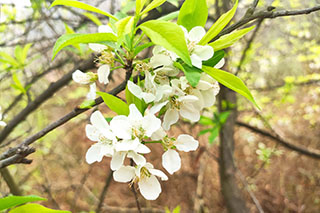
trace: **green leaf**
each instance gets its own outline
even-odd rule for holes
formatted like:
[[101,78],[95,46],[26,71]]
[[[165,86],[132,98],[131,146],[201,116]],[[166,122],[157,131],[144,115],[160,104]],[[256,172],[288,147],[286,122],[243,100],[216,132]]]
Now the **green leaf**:
[[202,70],[208,74],[213,78],[225,86],[231,89],[247,98],[250,101],[258,108],[260,109],[260,108],[255,101],[254,98],[249,90],[246,86],[242,81],[241,79],[234,75],[225,71],[216,68],[205,66],[203,66]]
[[154,43],[153,42],[149,42],[142,45],[138,46],[134,49],[134,56],[135,56],[143,50],[154,45]]
[[193,27],[200,26],[204,27],[206,23],[208,15],[208,8],[206,2],[206,0],[186,0],[181,7],[177,23],[180,25],[184,26],[189,32]]
[[105,41],[115,41],[118,39],[117,38],[114,34],[110,33],[101,33],[85,34],[81,34],[75,33],[77,34],[66,34],[59,37],[55,44],[53,49],[53,53],[52,60],[53,60],[58,52],[65,47],[70,45],[74,45],[80,43],[95,43]]
[[22,49],[20,45],[17,45],[15,48],[14,55],[18,62],[20,62],[20,64],[22,64],[24,63],[21,63],[22,57]]
[[252,27],[247,28],[235,31],[231,33],[225,35],[221,37],[217,40],[211,43],[208,44],[213,47],[215,52],[216,51],[219,50],[224,49],[232,45],[241,38],[253,29],[256,26],[252,26]]
[[[75,34],[74,30],[65,23],[64,22],[65,26],[66,34]],[[74,46],[81,54],[81,49],[80,44],[73,44],[75,45],[71,45]]]
[[223,50],[220,50],[216,52],[215,51],[213,57],[208,60],[203,62],[203,65],[213,67],[224,57],[225,53]]
[[207,133],[212,131],[214,129],[212,128],[208,129],[201,130],[198,134],[199,135],[203,135]]
[[117,29],[117,34],[119,38],[121,38],[125,35],[130,33],[131,31],[132,33],[132,30],[134,22],[134,18],[133,16],[129,16],[127,17],[122,19],[115,23],[115,25]]
[[186,77],[186,78],[192,87],[196,87],[198,84],[200,80],[202,70],[197,68],[193,66],[189,66],[186,64],[182,64],[183,69],[182,70],[184,73]]
[[140,28],[144,31],[154,44],[162,46],[168,50],[171,51],[175,52],[184,62],[191,66],[191,61],[188,50],[183,30],[176,24],[174,23],[158,20],[151,20],[140,25]]
[[213,124],[213,120],[210,118],[209,117],[201,116],[199,122],[200,124],[205,125],[212,125]]
[[86,12],[82,13],[82,14],[88,18],[98,26],[102,25],[102,24],[98,17],[91,13]]
[[79,107],[81,109],[88,109],[92,108],[92,107],[95,103],[95,101],[93,100],[86,100],[82,102]]
[[21,62],[23,64],[25,64],[25,61],[27,57],[28,53],[28,52],[30,48],[33,44],[31,43],[29,43],[25,45],[22,51]]
[[181,209],[180,205],[176,206],[176,208],[171,212],[174,213],[180,213]]
[[206,44],[222,31],[223,28],[230,22],[234,15],[236,11],[238,3],[238,0],[236,0],[236,2],[232,9],[228,11],[228,12],[224,14],[214,23],[206,34],[201,40],[199,43],[199,45],[204,45]]
[[129,106],[123,101],[115,96],[112,95],[107,93],[101,92],[97,92],[97,94],[101,96],[104,102],[111,110],[115,112],[119,115],[126,115],[126,117],[129,113]]
[[136,0],[136,15],[139,15],[141,11],[145,4],[146,0]]
[[27,204],[15,208],[8,213],[71,213],[70,211],[58,210],[50,209],[43,206],[39,204]]
[[12,195],[0,199],[0,211],[3,210],[11,208],[16,206],[19,205],[29,202],[39,201],[46,200],[46,199],[35,195],[23,196],[12,196]]
[[210,135],[208,139],[210,144],[212,144],[216,138],[217,138],[219,134],[220,128],[219,126],[215,126],[212,130]]
[[154,0],[152,1],[151,1],[149,5],[142,11],[140,15],[142,15],[159,6],[163,4],[166,0]]
[[175,12],[170,13],[157,19],[158,20],[168,21],[174,19],[178,17],[179,13],[179,11],[175,11]]
[[15,84],[11,84],[12,87],[20,91],[21,93],[26,94],[26,91],[24,87],[18,77],[16,73],[13,73],[12,76],[12,78]]
[[89,11],[101,14],[111,18],[115,20],[119,20],[116,17],[100,9],[90,5],[86,4],[85,3],[73,0],[56,0],[51,4],[50,8],[57,5],[61,5],[73,7],[86,10]]
[[133,95],[128,89],[128,87],[126,87],[125,92],[127,103],[128,105],[132,104],[136,104],[135,105],[137,108],[141,113],[143,115],[148,105],[141,99],[141,100]]
[[5,52],[0,52],[0,58],[2,58],[2,60],[0,61],[7,63],[8,63],[14,67],[19,67],[19,62],[14,58]]

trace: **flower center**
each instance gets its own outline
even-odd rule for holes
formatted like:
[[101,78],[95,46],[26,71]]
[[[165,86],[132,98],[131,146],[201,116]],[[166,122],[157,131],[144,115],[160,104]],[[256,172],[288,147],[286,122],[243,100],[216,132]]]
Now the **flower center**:
[[181,105],[181,102],[176,99],[179,97],[175,96],[171,96],[169,99],[170,105],[171,103],[172,108],[180,109]]
[[151,174],[147,168],[146,167],[142,167],[140,171],[140,179],[142,179],[148,177],[148,179],[151,175]]
[[140,140],[143,139],[144,136],[146,131],[141,127],[137,127],[139,128],[132,128],[132,134],[133,138],[139,138]]
[[188,48],[189,53],[193,52],[195,47],[197,44],[195,41],[190,41],[187,46]]
[[107,49],[101,52],[101,56],[98,59],[98,61],[102,64],[113,64],[114,62],[114,55],[110,52],[112,51],[108,51]]
[[175,139],[173,138],[171,138],[167,136],[165,136],[162,140],[162,144],[165,150],[171,149],[174,145]]
[[113,141],[109,139],[104,136],[100,135],[99,137],[99,141],[104,144],[108,145],[112,145],[113,143]]

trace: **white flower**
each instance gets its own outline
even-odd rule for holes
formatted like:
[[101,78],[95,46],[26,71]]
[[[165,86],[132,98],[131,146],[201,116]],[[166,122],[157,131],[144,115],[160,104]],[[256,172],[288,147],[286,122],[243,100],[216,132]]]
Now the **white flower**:
[[76,71],[72,73],[72,79],[76,82],[82,84],[87,84],[91,83],[93,79],[93,75],[88,73],[85,73],[79,70],[76,70]]
[[115,133],[118,138],[131,140],[137,138],[141,139],[145,137],[149,137],[156,131],[161,127],[161,121],[153,114],[149,113],[148,115],[144,116],[143,116],[134,104],[129,105],[130,112],[127,118],[125,115],[120,115],[113,118],[110,124],[112,131]]
[[131,93],[135,96],[140,99],[143,99],[146,103],[150,103],[154,101],[160,101],[164,95],[171,93],[172,89],[169,85],[160,85],[156,84],[154,80],[155,76],[154,75],[152,76],[150,72],[146,71],[145,73],[144,88],[142,88],[130,81],[128,81],[128,88]]
[[144,197],[148,200],[153,200],[157,199],[161,192],[161,186],[156,176],[160,177],[163,181],[169,180],[168,179],[168,178],[162,171],[155,169],[154,169],[153,165],[149,163],[145,163],[145,164],[138,165],[136,168],[131,166],[123,166],[118,170],[113,173],[113,177],[115,181],[122,182],[130,182],[128,181],[138,182],[139,189],[143,197]]
[[165,169],[171,174],[172,174],[177,171],[181,168],[181,159],[177,151],[173,150],[175,148],[180,151],[188,152],[190,151],[194,151],[198,148],[199,144],[199,142],[192,137],[192,136],[184,134],[179,135],[176,141],[174,138],[172,138],[168,137],[166,133],[163,129],[159,129],[158,131],[153,134],[151,138],[154,140],[160,140],[162,144],[167,151],[162,155],[162,164]]
[[203,27],[199,26],[192,28],[189,33],[184,27],[180,26],[183,30],[184,31],[187,42],[188,48],[190,54],[192,65],[200,69],[202,68],[202,61],[205,61],[209,59],[213,56],[214,52],[213,48],[211,46],[207,45],[203,46],[201,45],[197,45],[206,33]]
[[98,74],[98,79],[100,83],[107,84],[109,83],[109,79],[108,79],[110,72],[110,66],[106,64],[102,65],[98,68],[97,72]]
[[172,84],[172,88],[171,93],[167,95],[160,101],[155,103],[150,109],[150,113],[154,114],[160,111],[162,107],[166,107],[166,110],[162,127],[166,130],[169,130],[170,126],[175,123],[179,120],[179,114],[184,118],[188,119],[194,122],[198,121],[200,118],[200,110],[202,109],[197,109],[196,106],[197,101],[199,101],[199,98],[193,95],[189,95],[184,92],[181,88],[178,88],[182,85],[178,79],[171,80]]
[[133,159],[136,164],[142,164],[146,162],[144,157],[137,153],[145,154],[150,152],[150,149],[148,147],[141,143],[141,140],[152,135],[156,131],[161,127],[161,121],[152,114],[149,114],[143,117],[139,111],[134,104],[129,105],[130,112],[128,117],[121,115],[114,117],[110,123],[110,126],[114,134],[120,139],[122,139],[115,144],[116,156],[114,162],[111,162],[111,170],[117,170],[122,165],[125,157],[127,156]]
[[98,162],[102,161],[103,156],[107,156],[111,157],[114,153],[114,145],[117,140],[115,136],[112,132],[108,123],[103,116],[100,111],[96,111],[91,115],[90,120],[91,124],[87,124],[86,127],[86,134],[88,138],[92,141],[93,141],[97,142],[89,148],[86,154],[86,161],[90,164],[97,161]]

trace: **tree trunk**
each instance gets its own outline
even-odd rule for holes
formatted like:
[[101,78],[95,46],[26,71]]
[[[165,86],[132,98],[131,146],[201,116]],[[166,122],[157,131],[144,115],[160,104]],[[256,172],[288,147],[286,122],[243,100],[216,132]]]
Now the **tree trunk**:
[[237,116],[236,101],[236,93],[221,85],[221,89],[219,95],[219,110],[221,114],[221,112],[230,110],[231,112],[225,124],[221,127],[220,134],[220,162],[219,160],[220,169],[219,167],[221,187],[222,194],[224,198],[228,212],[233,213],[243,213],[248,212],[248,210],[243,199],[240,191],[237,185],[235,176],[236,170],[234,164],[233,154],[234,150],[234,129]]

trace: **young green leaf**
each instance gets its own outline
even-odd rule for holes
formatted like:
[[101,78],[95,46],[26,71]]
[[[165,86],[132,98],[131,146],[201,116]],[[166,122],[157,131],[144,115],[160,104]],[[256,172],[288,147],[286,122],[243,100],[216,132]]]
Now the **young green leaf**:
[[95,104],[95,100],[86,100],[82,102],[79,106],[80,109],[88,109],[93,108],[91,107]]
[[30,212],[39,213],[71,213],[70,211],[58,210],[50,209],[43,206],[39,204],[27,204],[15,208],[10,211],[9,213],[32,213]]
[[206,44],[217,35],[221,32],[224,27],[230,22],[234,15],[236,11],[238,3],[238,0],[236,0],[236,2],[232,9],[228,11],[228,12],[224,14],[213,24],[209,30],[201,40],[199,43],[199,45],[204,45]]
[[144,31],[154,44],[162,46],[168,50],[171,51],[175,52],[184,62],[191,66],[191,61],[188,50],[183,30],[176,24],[174,23],[158,20],[152,20],[146,22],[139,26]]
[[229,34],[227,34],[221,37],[217,40],[211,43],[208,44],[213,47],[215,51],[219,50],[224,49],[232,45],[241,38],[253,29],[256,26],[251,26],[251,27],[235,31]]
[[223,50],[218,50],[220,51],[215,52],[213,56],[213,57],[208,60],[203,62],[203,65],[213,67],[223,58],[225,54]]
[[189,66],[186,64],[182,64],[183,69],[182,70],[184,73],[186,77],[186,78],[192,87],[196,87],[198,84],[200,80],[202,70],[197,68],[193,66]]
[[0,211],[3,210],[15,207],[15,206],[23,204],[29,202],[40,201],[47,200],[47,199],[37,196],[33,195],[30,195],[26,196],[8,196],[0,199]]
[[23,48],[21,58],[21,63],[24,64],[25,64],[25,61],[27,57],[28,53],[29,50],[32,45],[32,43],[30,43],[26,44]]
[[57,5],[61,5],[73,7],[86,10],[89,11],[101,14],[111,18],[115,20],[119,20],[116,17],[100,9],[90,5],[86,4],[85,3],[73,0],[56,0],[51,4],[50,8]]
[[[65,23],[64,22],[65,26],[66,34],[75,34],[74,30]],[[81,54],[81,49],[80,44],[73,44],[75,45],[71,45],[74,46]]]
[[141,11],[145,4],[146,0],[136,0],[136,15],[139,15]]
[[84,34],[80,34],[76,33],[74,34],[66,34],[59,37],[55,44],[53,49],[53,53],[52,60],[53,60],[58,52],[65,47],[71,45],[73,45],[81,43],[93,43],[107,41],[115,41],[118,39],[117,38],[114,34],[110,33],[102,33]]
[[129,106],[123,101],[115,96],[112,95],[107,93],[101,92],[97,92],[97,94],[101,96],[104,102],[111,110],[115,112],[119,115],[128,115],[129,113]]
[[88,18],[98,26],[102,25],[101,21],[99,19],[96,15],[93,14],[88,12],[85,12],[81,14],[85,16]]
[[180,10],[177,23],[180,25],[184,26],[189,32],[193,27],[200,26],[204,27],[206,23],[208,15],[208,8],[206,2],[206,0],[186,0],[183,4]]
[[5,63],[7,63],[14,67],[19,67],[19,62],[14,58],[5,52],[3,51],[1,52],[0,53],[0,60],[2,57],[2,60],[1,61]]
[[172,20],[178,17],[179,13],[179,11],[175,11],[175,12],[170,13],[157,19],[157,20],[161,20],[166,21]]
[[249,90],[246,86],[242,81],[241,79],[234,75],[225,71],[216,68],[205,66],[203,66],[202,70],[208,74],[213,78],[225,86],[231,89],[247,98],[250,101],[258,108],[260,109],[260,108],[255,101],[254,98]]
[[136,47],[134,50],[134,56],[135,56],[143,50],[154,45],[154,43],[153,42],[150,42],[146,43]]
[[154,0],[152,1],[151,1],[149,5],[142,11],[140,15],[142,15],[159,6],[163,4],[166,0]]
[[117,34],[119,38],[121,38],[125,35],[131,32],[133,27],[134,22],[134,18],[133,16],[129,16],[127,17],[122,19],[115,23],[115,25],[117,29]]

